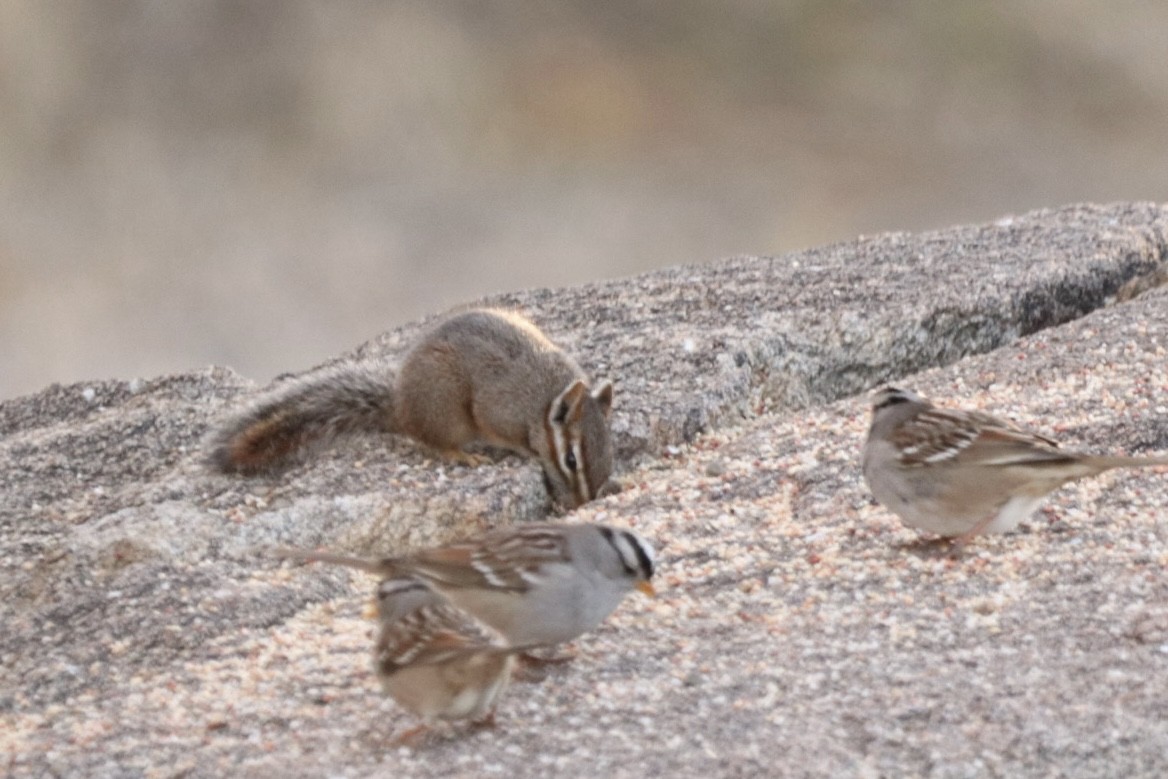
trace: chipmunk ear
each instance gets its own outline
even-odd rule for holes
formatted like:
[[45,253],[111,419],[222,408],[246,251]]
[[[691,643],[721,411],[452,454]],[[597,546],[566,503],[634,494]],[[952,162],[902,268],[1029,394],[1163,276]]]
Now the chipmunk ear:
[[606,419],[611,417],[613,398],[613,386],[610,381],[606,381],[593,392],[593,397],[600,407]]
[[583,381],[577,380],[565,390],[561,394],[553,404],[554,412],[552,416],[555,422],[566,425],[573,424],[579,420],[583,407],[581,402],[587,392],[587,388]]

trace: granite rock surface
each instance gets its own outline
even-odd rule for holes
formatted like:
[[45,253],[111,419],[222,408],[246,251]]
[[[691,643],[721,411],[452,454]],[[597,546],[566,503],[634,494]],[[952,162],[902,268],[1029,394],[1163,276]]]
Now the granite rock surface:
[[[958,557],[925,544],[870,498],[857,463],[867,424],[866,390],[892,380],[948,403],[992,411],[1086,451],[1168,453],[1168,287],[1116,302],[1116,292],[1137,277],[1159,278],[1168,259],[1168,207],[1126,203],[1073,206],[929,233],[880,235],[775,258],[740,257],[565,290],[531,290],[482,301],[525,310],[596,377],[616,380],[615,432],[623,491],[563,518],[629,526],[657,541],[660,597],[631,596],[600,630],[576,642],[576,661],[512,686],[502,701],[495,730],[452,729],[413,749],[393,742],[413,722],[379,693],[369,665],[372,625],[360,616],[374,581],[360,573],[277,561],[273,546],[321,546],[363,554],[395,552],[550,515],[537,465],[510,456],[474,469],[439,462],[406,440],[370,437],[343,442],[276,476],[248,479],[210,473],[201,446],[208,429],[262,388],[224,367],[153,379],[105,380],[56,387],[0,405],[0,769],[17,776],[854,776],[1162,776],[1168,769],[1168,469],[1114,473],[1066,487],[1016,533],[983,538]],[[380,335],[339,359],[400,355],[425,322]]]

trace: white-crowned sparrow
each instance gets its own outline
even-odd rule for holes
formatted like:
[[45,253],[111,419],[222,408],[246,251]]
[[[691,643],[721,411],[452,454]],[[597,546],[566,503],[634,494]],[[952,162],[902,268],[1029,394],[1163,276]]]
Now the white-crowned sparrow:
[[[508,648],[497,633],[450,604],[420,578],[406,576],[384,579],[377,588],[377,601],[380,630],[374,650],[374,666],[385,692],[403,707],[422,719],[424,727],[436,720],[491,720],[498,699],[508,684],[513,668],[516,649]],[[402,736],[407,739],[417,731]]]
[[511,647],[539,647],[567,642],[592,629],[608,616],[632,588],[653,595],[654,555],[652,545],[631,531],[595,524],[532,524],[487,533],[472,540],[422,551],[403,557],[369,560],[321,552],[282,550],[282,556],[346,565],[386,577],[409,575],[421,578],[457,606],[501,633]]
[[911,527],[944,536],[967,540],[982,532],[1009,532],[1034,511],[1047,494],[1067,482],[1118,467],[1138,467],[1168,464],[1168,457],[1147,458],[1096,456],[1060,450],[1054,441],[982,413],[940,408],[911,391],[888,387],[874,394],[871,425],[863,453],[863,473],[876,499]]

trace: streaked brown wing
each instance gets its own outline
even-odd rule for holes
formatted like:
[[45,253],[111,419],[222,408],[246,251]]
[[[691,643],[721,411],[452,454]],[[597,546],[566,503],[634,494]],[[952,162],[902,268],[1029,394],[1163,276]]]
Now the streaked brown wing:
[[1007,433],[1012,433],[1048,447],[1057,449],[1059,445],[1057,441],[1025,429],[996,417],[978,412],[967,412],[967,416],[984,430],[995,429]]
[[1049,462],[1066,462],[1074,457],[1058,449],[1054,441],[1014,428],[995,428],[983,428],[975,441],[955,458],[959,462],[983,465],[1006,465],[1031,464]]
[[901,452],[900,459],[901,463],[908,466],[919,466],[953,459],[963,450],[970,446],[980,433],[981,425],[966,414],[937,408],[922,411],[906,421],[894,430],[891,436],[891,443]]
[[905,465],[916,466],[948,462],[987,465],[1005,465],[1031,462],[1062,461],[1068,458],[1067,454],[1059,450],[1055,441],[1019,428],[1001,419],[984,413],[930,408],[902,425],[893,436],[893,441],[903,453],[901,459]]
[[468,615],[453,607],[441,603],[420,608],[400,620],[383,626],[376,645],[378,666],[383,673],[390,674],[403,667],[443,663],[491,647],[499,646],[496,636]]
[[412,558],[413,568],[443,585],[454,587],[472,587],[520,592],[526,591],[534,581],[535,573],[542,564],[567,560],[567,548],[562,534],[536,526],[489,534],[476,543],[457,544],[425,551]]

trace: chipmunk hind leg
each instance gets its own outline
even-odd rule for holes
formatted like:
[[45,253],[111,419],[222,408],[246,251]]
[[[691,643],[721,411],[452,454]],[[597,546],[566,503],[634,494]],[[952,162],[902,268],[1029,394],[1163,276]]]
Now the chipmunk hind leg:
[[444,343],[425,345],[409,355],[402,366],[397,383],[396,426],[399,432],[433,448],[445,457],[469,464],[476,464],[476,458],[464,451],[464,447],[481,438],[472,411],[472,386],[456,351]]

